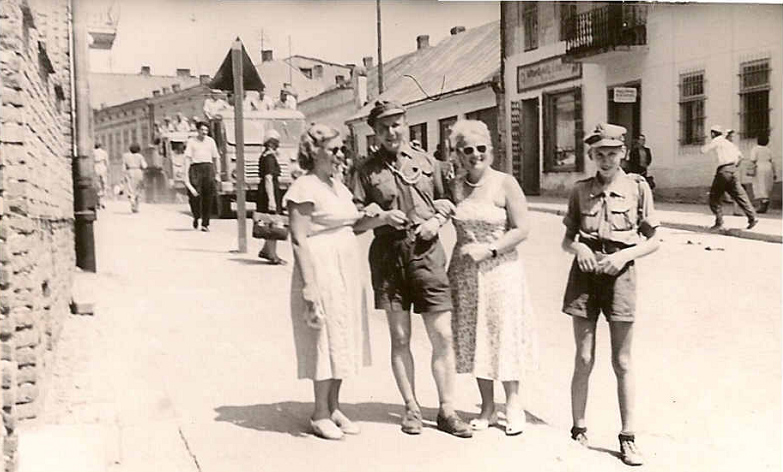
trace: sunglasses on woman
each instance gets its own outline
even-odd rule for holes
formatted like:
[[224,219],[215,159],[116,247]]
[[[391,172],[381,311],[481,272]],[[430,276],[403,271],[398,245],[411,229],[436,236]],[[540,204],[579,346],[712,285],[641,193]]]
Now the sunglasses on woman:
[[341,152],[345,155],[347,150],[346,146],[342,146],[340,147],[336,147],[328,149],[326,150],[330,153],[336,156],[339,152]]
[[478,145],[474,147],[472,146],[467,146],[462,148],[462,153],[467,156],[471,155],[476,151],[479,153],[485,153],[489,147],[485,145]]

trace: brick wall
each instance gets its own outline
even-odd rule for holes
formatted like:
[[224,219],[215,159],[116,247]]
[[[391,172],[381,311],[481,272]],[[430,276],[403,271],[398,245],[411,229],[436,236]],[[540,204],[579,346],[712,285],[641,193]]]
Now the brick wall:
[[46,369],[69,306],[75,263],[73,223],[73,188],[71,170],[70,80],[68,42],[68,0],[29,1],[25,0],[3,0],[0,4],[0,96],[2,109],[0,115],[0,337],[4,470],[16,470],[17,423],[21,420],[35,417],[39,413]]

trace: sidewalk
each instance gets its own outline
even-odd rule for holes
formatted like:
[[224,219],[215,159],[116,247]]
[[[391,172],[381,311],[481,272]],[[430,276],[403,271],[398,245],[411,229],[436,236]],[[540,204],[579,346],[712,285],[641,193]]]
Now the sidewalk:
[[[744,216],[732,216],[733,208],[732,204],[725,204],[724,211],[726,229],[720,232],[726,236],[783,244],[783,221],[780,209],[772,209],[766,214],[757,215],[760,220],[757,226],[751,230],[746,230],[747,221]],[[656,211],[663,227],[705,233],[710,233],[709,228],[714,224],[714,218],[707,205],[696,204],[656,202]],[[551,197],[528,196],[529,210],[560,215],[565,215],[567,207],[567,199],[563,198]]]

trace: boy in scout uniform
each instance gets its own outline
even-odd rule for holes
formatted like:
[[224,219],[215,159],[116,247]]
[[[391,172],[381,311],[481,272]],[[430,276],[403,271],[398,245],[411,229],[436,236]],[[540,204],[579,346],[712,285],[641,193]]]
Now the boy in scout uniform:
[[563,304],[563,311],[571,316],[576,346],[575,364],[571,387],[573,425],[571,437],[583,445],[587,445],[585,414],[589,379],[594,362],[596,323],[601,311],[609,322],[612,352],[612,364],[618,383],[618,397],[622,428],[619,438],[622,460],[629,465],[642,465],[643,458],[635,444],[634,429],[634,380],[631,359],[631,345],[635,315],[636,283],[634,260],[658,250],[659,242],[655,235],[658,221],[654,214],[652,192],[644,178],[635,174],[626,174],[620,167],[620,161],[625,154],[624,138],[625,127],[600,123],[584,142],[590,146],[589,153],[597,168],[596,176],[576,182],[571,194],[564,222],[566,230],[562,245],[564,250],[576,255],[571,268]]
[[455,368],[451,326],[451,295],[445,268],[446,256],[438,237],[439,228],[447,222],[454,210],[453,204],[445,198],[446,194],[438,162],[422,150],[411,147],[405,139],[408,133],[404,107],[394,102],[378,101],[370,112],[367,123],[374,129],[378,146],[357,170],[354,182],[354,199],[359,209],[366,209],[365,216],[354,226],[357,232],[374,229],[375,237],[369,251],[369,258],[376,308],[386,312],[391,338],[391,363],[394,376],[405,404],[405,412],[402,419],[402,432],[418,435],[422,429],[422,413],[414,391],[414,362],[410,348],[411,328],[410,308],[422,315],[433,350],[431,365],[440,400],[440,408],[437,418],[437,428],[459,437],[472,437],[471,427],[456,414],[453,404],[453,388]]

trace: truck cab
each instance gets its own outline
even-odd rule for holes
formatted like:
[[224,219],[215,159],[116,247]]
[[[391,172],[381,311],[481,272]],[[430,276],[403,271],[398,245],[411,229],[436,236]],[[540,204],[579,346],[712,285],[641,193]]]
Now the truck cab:
[[[298,148],[300,136],[305,130],[305,115],[297,110],[278,109],[265,111],[248,111],[243,114],[244,128],[244,160],[246,200],[255,202],[261,179],[259,173],[259,160],[265,138],[269,130],[275,129],[281,137],[278,152],[278,161],[281,171],[278,183],[284,191],[292,182],[292,173],[298,169]],[[231,202],[236,200],[236,148],[233,110],[223,110],[223,118],[210,120],[210,134],[216,143],[221,157],[220,184],[217,189],[218,216],[223,217],[231,215]]]

